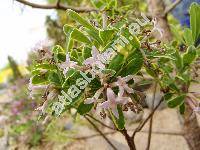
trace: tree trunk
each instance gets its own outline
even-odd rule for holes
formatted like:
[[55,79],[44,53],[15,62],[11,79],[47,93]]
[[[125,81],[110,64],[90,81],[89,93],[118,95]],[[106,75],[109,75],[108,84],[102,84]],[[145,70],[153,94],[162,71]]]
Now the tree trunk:
[[186,104],[186,109],[185,113],[183,117],[184,117],[183,127],[184,137],[187,142],[190,149],[191,150],[200,150],[200,127],[198,123],[197,118],[195,114],[191,115],[193,110],[187,105]]
[[[164,2],[161,0],[148,0],[148,7],[149,13],[150,13],[152,18],[156,18],[157,19],[157,23],[158,27],[162,29],[163,31],[163,35],[161,39],[161,41],[166,41],[164,42],[168,41],[168,42],[172,40],[172,36],[168,22],[167,17],[167,15],[164,15],[165,7]],[[157,38],[159,38],[158,36]]]

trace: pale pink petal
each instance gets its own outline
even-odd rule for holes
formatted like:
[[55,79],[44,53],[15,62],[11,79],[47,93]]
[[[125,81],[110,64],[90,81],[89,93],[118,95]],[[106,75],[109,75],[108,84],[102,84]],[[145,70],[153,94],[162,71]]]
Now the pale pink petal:
[[95,63],[99,68],[104,69],[105,69],[105,65],[100,61],[96,61],[96,63]]
[[68,52],[66,55],[66,61],[64,62],[69,63],[70,61],[70,57]]
[[77,62],[70,61],[72,62],[69,63],[69,67],[72,68],[76,67],[77,66]]
[[60,64],[59,63],[59,67],[62,69],[64,69],[68,67],[69,66],[68,63],[64,62]]
[[88,58],[83,62],[85,65],[91,65],[95,62],[94,61],[92,57]]
[[99,52],[95,46],[92,46],[92,57],[95,59],[97,59],[99,54]]
[[118,95],[121,96],[123,96],[124,92],[124,87],[123,86],[119,86],[119,91]]
[[84,102],[84,104],[91,104],[95,102],[97,100],[94,98],[87,98]]
[[115,87],[119,85],[118,84],[117,82],[114,82],[110,84],[111,87]]
[[124,89],[129,93],[134,93],[134,90],[132,88],[128,87],[127,83],[125,86],[124,84]]
[[109,109],[110,107],[110,102],[108,101],[106,101],[102,103],[98,106],[104,109]]
[[117,97],[116,100],[117,104],[123,104],[123,105],[128,103],[130,99],[130,97]]
[[107,88],[107,99],[110,101],[115,101],[116,97],[116,96],[112,89],[111,88]]

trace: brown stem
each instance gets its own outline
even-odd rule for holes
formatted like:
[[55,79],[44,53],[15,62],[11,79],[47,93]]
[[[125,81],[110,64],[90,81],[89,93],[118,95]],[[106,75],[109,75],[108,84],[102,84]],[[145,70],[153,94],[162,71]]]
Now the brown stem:
[[101,132],[101,130],[91,121],[88,117],[84,116],[84,117],[94,128],[98,133],[99,131],[99,133],[111,147],[115,150],[117,150],[117,149],[111,142],[104,134],[105,133]]
[[136,150],[135,144],[133,139],[129,136],[126,129],[124,129],[120,131],[124,136],[127,142],[130,149],[131,150]]
[[[149,128],[148,141],[146,150],[149,150],[150,149],[150,145],[151,141],[152,132],[153,118],[153,114],[150,120]],[[153,111],[154,105],[156,93],[157,85],[157,83],[155,83],[154,89],[153,93],[154,91],[152,101],[152,108],[151,106],[152,109],[152,113]]]
[[79,7],[67,6],[60,3],[60,0],[58,0],[56,4],[47,4],[49,5],[45,4],[47,5],[33,3],[25,0],[16,0],[16,1],[25,5],[30,6],[34,8],[45,9],[55,9],[67,11],[65,10],[69,9],[74,10],[74,11],[82,13],[84,12],[88,12],[97,11],[96,9],[92,8]]

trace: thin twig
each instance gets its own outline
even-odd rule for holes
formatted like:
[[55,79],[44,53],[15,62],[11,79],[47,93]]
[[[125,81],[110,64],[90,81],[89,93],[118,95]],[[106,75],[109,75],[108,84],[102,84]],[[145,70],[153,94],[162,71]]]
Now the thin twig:
[[97,132],[99,132],[99,133],[106,141],[114,150],[118,150],[117,149],[111,142],[104,134],[91,120],[86,116],[83,117],[94,127]]
[[165,16],[175,8],[182,0],[176,0],[175,2],[170,5],[171,6],[166,7],[164,14],[164,16]]
[[145,120],[139,124],[139,125],[135,130],[132,135],[133,140],[137,132],[139,132],[144,126],[152,116],[152,114],[153,116],[156,110],[157,110],[161,103],[162,103],[163,99],[161,99],[159,103],[157,105]]
[[87,116],[94,120],[103,126],[112,130],[117,130],[105,124],[99,120],[95,118],[89,114],[86,114],[86,116]]
[[67,6],[60,3],[60,0],[58,0],[56,4],[45,4],[47,5],[39,4],[35,3],[24,0],[14,0],[25,5],[30,6],[33,8],[46,9],[55,9],[67,11],[65,10],[69,9],[74,10],[74,11],[82,13],[84,12],[88,12],[97,11],[97,10],[93,8],[79,7]]
[[[148,141],[146,150],[149,150],[150,148],[151,140],[152,132],[153,118],[153,114],[150,119],[149,128],[148,137]],[[154,108],[155,97],[156,95],[157,83],[156,81],[153,93],[152,104],[152,112]]]

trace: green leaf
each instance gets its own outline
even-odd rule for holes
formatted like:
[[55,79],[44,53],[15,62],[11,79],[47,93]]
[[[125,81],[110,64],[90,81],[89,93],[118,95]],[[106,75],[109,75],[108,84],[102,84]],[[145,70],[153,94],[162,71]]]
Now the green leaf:
[[191,30],[187,28],[185,28],[183,36],[185,40],[187,45],[189,46],[194,44],[194,41],[192,35],[192,30]]
[[52,83],[59,86],[61,85],[61,82],[59,76],[56,72],[52,71],[51,71],[48,77],[48,80]]
[[173,55],[175,59],[174,64],[175,62],[176,67],[179,71],[182,70],[183,66],[183,60],[178,50],[176,50],[176,51]]
[[142,54],[140,50],[138,49],[135,50],[128,56],[126,60],[126,64],[124,68],[122,69],[121,73],[124,77],[125,76],[132,74],[135,74],[140,71],[143,65],[144,61],[143,55]]
[[101,0],[90,0],[95,7],[99,9],[103,8],[105,5],[105,3]]
[[107,9],[114,8],[118,7],[117,6],[117,0],[107,0]]
[[123,114],[122,107],[118,105],[117,108],[119,116],[119,120],[118,118],[117,121],[116,121],[118,129],[120,130],[124,129],[125,125],[125,119]]
[[168,85],[170,89],[176,91],[176,92],[180,92],[180,91],[176,84],[172,83]]
[[61,55],[61,59],[59,55],[62,54],[64,55],[64,58],[65,60],[65,56],[63,48],[59,45],[55,45],[57,46],[54,46],[52,50],[54,54],[54,58],[56,62],[59,62],[61,60],[62,62],[63,58],[62,60],[63,57]]
[[139,39],[134,35],[130,34],[129,30],[126,28],[127,29],[123,29],[122,34],[130,43],[133,47],[134,48],[139,49],[141,46]]
[[106,69],[101,72],[110,76],[114,76],[116,73],[116,71],[111,69]]
[[124,56],[122,54],[118,53],[110,62],[108,68],[109,69],[115,70],[117,73],[119,71],[124,63]]
[[82,77],[79,71],[78,71],[74,69],[70,69],[66,75],[65,78],[66,78],[62,86],[62,88],[68,88],[72,85],[75,85],[76,83],[76,81],[77,79]]
[[89,37],[90,35],[92,39],[96,41],[97,44],[98,42],[98,45],[97,46],[95,45],[97,48],[99,44],[100,45],[103,45],[103,42],[99,36],[99,32],[98,32],[91,30],[85,29],[85,30],[89,35]]
[[190,14],[190,22],[192,31],[192,35],[195,42],[196,43],[200,37],[200,18],[199,20],[200,16],[200,5],[199,5],[196,3],[192,3],[190,7],[190,12],[189,10]]
[[186,66],[190,65],[195,59],[197,54],[196,49],[194,46],[189,46],[186,52],[183,56],[183,65]]
[[164,100],[167,101],[168,101],[172,98],[173,94],[171,93],[166,93],[164,96]]
[[82,52],[78,49],[72,49],[70,53],[70,57],[72,61],[74,61],[78,62],[79,65],[82,65],[83,59]]
[[85,36],[82,32],[75,28],[73,28],[73,27],[66,24],[67,25],[64,25],[63,29],[65,34],[67,35],[65,36],[68,36],[68,32],[71,31],[71,38],[78,41],[88,44],[91,44],[90,40],[86,37],[88,36]]
[[43,64],[38,64],[34,67],[37,69],[42,69],[53,70],[57,68],[55,65],[47,63],[41,63]]
[[144,66],[147,73],[151,76],[155,78],[158,76],[158,74],[157,76],[158,68],[154,63],[150,63],[147,61]]
[[174,25],[170,25],[173,36],[174,34],[175,39],[179,41],[180,43],[184,43],[184,41],[182,37],[179,33],[179,29],[175,26]]
[[179,106],[179,110],[180,114],[182,114],[183,115],[185,111],[185,103],[183,103],[183,104]]
[[43,84],[47,82],[48,80],[46,75],[37,75],[33,76],[32,80],[32,84],[42,84],[43,82]]
[[175,98],[167,102],[168,106],[168,107],[173,108],[177,107],[178,106],[183,104],[181,103],[183,103],[185,98],[185,94],[181,94],[183,95],[178,96]]
[[55,56],[58,62],[64,62],[66,59],[66,55],[63,53],[57,53],[59,54],[55,54]]
[[72,38],[71,37],[74,30],[74,28],[70,28],[70,27],[65,26],[64,25],[63,30],[66,35],[66,52],[69,52],[73,45],[72,42]]
[[131,42],[133,47],[137,49],[141,47],[141,45],[139,39],[134,35],[131,36],[132,38]]
[[86,47],[85,47],[82,52],[82,55],[84,59],[86,59],[92,56],[91,54],[91,50],[93,49]]
[[104,43],[104,45],[107,45],[113,37],[113,35],[115,32],[115,30],[101,30],[103,31],[99,31],[99,35],[102,40]]
[[91,112],[89,111],[93,108],[94,104],[84,104],[84,102],[82,102],[78,107],[77,112],[81,115],[83,115],[89,112]]
[[153,55],[154,58],[164,58],[172,60],[175,60],[175,58],[170,55]]
[[79,14],[74,11],[69,9],[67,12],[70,17],[75,21],[82,25],[83,26],[89,29],[98,33],[98,30],[93,26],[86,20],[79,15]]
[[64,49],[59,45],[55,45],[52,49],[53,53],[55,54],[60,53],[64,53]]

